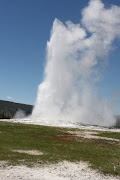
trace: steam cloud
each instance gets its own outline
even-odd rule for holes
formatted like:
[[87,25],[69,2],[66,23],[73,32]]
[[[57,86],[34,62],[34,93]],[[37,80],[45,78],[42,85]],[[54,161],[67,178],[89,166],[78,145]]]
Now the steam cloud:
[[82,14],[82,19],[80,24],[74,24],[70,21],[67,21],[64,25],[60,20],[56,19],[53,24],[50,41],[47,44],[47,53],[46,64],[44,72],[44,77],[43,82],[39,85],[37,97],[34,110],[33,109],[32,116],[34,118],[41,119],[45,119],[50,121],[54,120],[75,121],[83,123],[109,126],[113,125],[115,121],[110,103],[106,100],[100,99],[96,92],[96,82],[98,82],[100,78],[100,73],[103,67],[103,63],[105,65],[108,53],[111,50],[112,44],[115,39],[120,37],[120,7],[113,5],[108,9],[105,9],[104,4],[99,0],[91,0],[86,8],[83,9]]
[[16,113],[13,119],[24,118],[26,117],[26,115],[24,111],[20,109],[16,112]]

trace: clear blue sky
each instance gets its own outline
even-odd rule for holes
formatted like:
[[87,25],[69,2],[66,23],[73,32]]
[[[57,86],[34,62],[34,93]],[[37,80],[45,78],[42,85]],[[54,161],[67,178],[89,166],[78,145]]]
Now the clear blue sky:
[[[79,23],[81,15],[81,9],[88,5],[89,0],[0,0],[0,99],[4,100],[8,100],[7,97],[12,97],[11,101],[23,103],[28,104],[34,104],[36,97],[38,84],[42,81],[42,77],[44,68],[45,56],[46,43],[50,36],[50,32],[54,19],[57,18],[64,22],[67,20],[71,20],[75,23]],[[106,98],[112,97],[117,99],[118,103],[118,107],[116,108],[115,112],[120,114],[120,41],[116,41],[114,44],[115,50],[109,54],[109,63],[107,67],[102,80],[98,85],[99,90],[100,94]],[[120,0],[103,0],[107,8],[111,4],[120,5]]]

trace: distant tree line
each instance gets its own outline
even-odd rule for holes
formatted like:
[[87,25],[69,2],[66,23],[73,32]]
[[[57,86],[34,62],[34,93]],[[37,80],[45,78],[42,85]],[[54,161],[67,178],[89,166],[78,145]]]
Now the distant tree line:
[[0,100],[0,119],[10,119],[14,117],[17,111],[21,110],[24,111],[25,115],[30,115],[32,111],[33,107],[32,105],[28,105],[24,104],[11,102],[7,101]]
[[3,112],[1,112],[0,115],[0,119],[11,119],[12,118],[11,114]]

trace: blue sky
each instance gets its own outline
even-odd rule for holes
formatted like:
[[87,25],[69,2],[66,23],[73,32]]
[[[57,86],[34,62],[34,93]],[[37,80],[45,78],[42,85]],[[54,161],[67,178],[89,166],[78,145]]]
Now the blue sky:
[[[28,104],[34,104],[36,98],[37,90],[38,86],[42,80],[45,59],[46,45],[47,40],[49,40],[50,36],[50,32],[54,19],[57,18],[64,22],[70,19],[74,23],[79,23],[81,16],[81,9],[88,5],[89,0],[24,0],[0,0],[0,99],[4,100],[8,100]],[[98,84],[99,93],[102,97],[115,99],[118,104],[117,108],[115,109],[115,113],[120,114],[120,49],[120,41],[116,40],[114,43],[114,50],[109,54],[108,61],[108,66],[105,71],[102,80]],[[108,8],[111,4],[120,5],[120,0],[102,0]]]

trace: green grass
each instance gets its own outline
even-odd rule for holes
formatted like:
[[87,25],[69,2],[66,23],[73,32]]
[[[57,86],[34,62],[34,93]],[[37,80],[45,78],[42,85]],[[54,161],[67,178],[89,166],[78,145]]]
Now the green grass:
[[112,138],[120,140],[120,132],[99,132],[99,134],[94,134],[97,136],[105,137],[110,138]]
[[[8,162],[8,164],[14,165],[19,164],[25,164],[31,166],[35,164],[56,163],[63,160],[67,160],[72,162],[85,161],[90,162],[92,168],[96,169],[100,169],[103,173],[118,174],[120,177],[120,144],[117,142],[112,143],[111,141],[106,140],[86,139],[72,135],[66,132],[73,129],[69,128],[61,128],[51,127],[32,125],[18,124],[16,123],[0,122],[0,161],[4,160]],[[14,152],[11,150],[38,150],[44,153],[44,155],[40,155],[36,156],[23,153]],[[117,172],[114,172],[114,166],[118,167],[117,168]],[[119,133],[116,134],[119,136]]]

